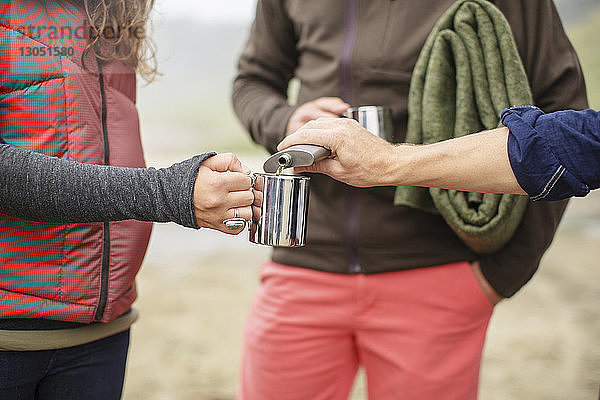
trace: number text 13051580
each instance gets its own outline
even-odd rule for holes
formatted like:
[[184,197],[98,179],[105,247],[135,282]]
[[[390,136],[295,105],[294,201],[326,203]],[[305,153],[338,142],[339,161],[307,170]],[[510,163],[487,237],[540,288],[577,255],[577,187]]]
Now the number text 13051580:
[[21,57],[43,57],[48,56],[69,57],[73,57],[76,50],[72,47],[46,46],[36,46],[32,47],[26,46],[28,47],[19,47],[18,50],[20,53]]

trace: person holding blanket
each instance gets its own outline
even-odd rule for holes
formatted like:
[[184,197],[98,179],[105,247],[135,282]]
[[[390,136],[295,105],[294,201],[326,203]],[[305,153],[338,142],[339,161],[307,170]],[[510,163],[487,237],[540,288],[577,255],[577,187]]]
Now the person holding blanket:
[[[261,266],[261,283],[246,324],[238,394],[241,400],[346,399],[359,366],[365,368],[369,399],[476,399],[483,342],[495,302],[515,294],[534,274],[553,237],[566,202],[535,203],[522,196],[455,192],[447,190],[389,186],[369,188],[353,188],[322,174],[312,174],[306,248],[273,250],[272,260]],[[345,0],[259,0],[251,34],[240,58],[232,96],[236,112],[254,140],[272,152],[284,138],[311,120],[341,115],[348,106],[375,105],[392,109],[395,143],[427,144],[467,133],[498,128],[502,109],[520,104],[535,104],[546,112],[588,108],[585,87],[579,63],[551,0],[427,0],[418,2]],[[297,104],[288,104],[288,84],[294,76],[300,82]],[[364,145],[360,159],[378,159],[379,147]],[[384,172],[378,165],[370,173],[376,175]]]
[[48,400],[57,399],[116,400],[121,397],[129,342],[129,329],[138,314],[131,306],[136,297],[135,278],[144,256],[152,227],[148,221],[173,221],[192,228],[206,227],[237,234],[242,228],[228,229],[223,221],[237,217],[249,220],[254,197],[246,170],[234,155],[206,153],[164,169],[145,169],[136,106],[136,72],[150,79],[155,69],[147,51],[148,39],[144,33],[153,0],[14,0],[0,2],[0,399]]
[[[350,185],[362,187],[381,186],[426,186],[468,191],[499,193],[527,194],[535,201],[556,201],[574,196],[581,197],[600,187],[600,112],[592,110],[578,111],[570,110],[546,114],[537,107],[522,106],[504,110],[502,116],[505,127],[423,146],[403,145],[393,145],[374,136],[359,125],[348,120],[324,119],[313,121],[286,138],[277,148],[281,150],[295,144],[308,143],[320,145],[331,149],[333,157],[312,166],[297,168],[297,172],[323,173]],[[373,155],[365,156],[364,148],[376,149]]]

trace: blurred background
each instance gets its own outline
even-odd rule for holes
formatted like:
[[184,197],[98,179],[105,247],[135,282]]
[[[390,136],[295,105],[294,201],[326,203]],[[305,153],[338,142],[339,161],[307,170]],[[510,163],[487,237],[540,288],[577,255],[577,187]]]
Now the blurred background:
[[[156,224],[142,272],[138,277],[140,320],[134,326],[124,399],[181,399],[234,400],[244,321],[258,283],[258,265],[269,257],[269,249],[249,244],[246,235],[232,237],[206,230],[196,232],[170,224]],[[535,278],[516,296],[498,305],[489,329],[482,371],[480,400],[524,399],[598,399],[600,375],[600,191],[588,197],[572,201],[553,244]],[[208,150],[234,152],[254,170],[259,170],[266,153],[253,143],[235,118],[230,103],[231,84],[238,55],[245,41],[254,12],[255,0],[222,0],[215,2],[192,0],[157,0],[153,33],[158,51],[159,67],[163,75],[152,85],[139,84],[139,101],[143,137],[148,165],[161,167]],[[585,72],[591,106],[600,110],[600,2],[596,0],[555,0],[567,31],[580,57]],[[366,399],[362,377],[358,380],[351,399]]]

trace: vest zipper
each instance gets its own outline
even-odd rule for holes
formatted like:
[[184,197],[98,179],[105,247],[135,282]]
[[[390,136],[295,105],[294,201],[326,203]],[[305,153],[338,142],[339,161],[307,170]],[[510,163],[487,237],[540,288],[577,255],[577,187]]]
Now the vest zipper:
[[[103,246],[101,278],[101,289],[95,316],[95,321],[102,321],[108,298],[109,269],[110,265],[110,252],[111,248],[110,237],[110,227],[109,222],[104,222],[103,229]],[[101,100],[102,108],[101,112],[102,124],[104,155],[104,165],[110,165],[110,153],[108,137],[107,119],[106,96],[104,81],[101,62],[98,59],[99,79],[99,83],[101,94]]]
[[[344,101],[355,106],[354,102],[353,79],[352,66],[353,54],[357,36],[359,7],[358,0],[345,0],[345,21],[343,42],[340,57],[341,94]],[[345,226],[346,248],[348,263],[348,273],[358,273],[362,272],[358,251],[358,223],[360,207],[360,194],[359,189],[348,186],[347,209]]]

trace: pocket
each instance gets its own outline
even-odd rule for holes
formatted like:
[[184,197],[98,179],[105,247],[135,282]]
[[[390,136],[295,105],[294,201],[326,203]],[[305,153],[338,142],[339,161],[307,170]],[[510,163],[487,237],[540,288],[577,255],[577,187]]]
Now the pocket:
[[25,221],[6,216],[0,216],[0,263],[7,272],[0,277],[0,287],[4,290],[41,299],[60,300],[64,291],[63,268],[65,264],[65,245],[66,225],[40,223]]
[[492,308],[502,299],[499,297],[498,301],[494,301],[492,297],[497,296],[493,290],[493,289],[482,273],[480,268],[478,264],[474,264],[477,262],[468,262],[469,273],[470,279],[475,290],[484,301]]
[[68,150],[67,115],[65,100],[65,83],[63,78],[56,78],[37,83],[26,88],[12,91],[4,94],[0,97],[0,109],[1,133],[3,141],[11,145],[56,157],[62,157]]

